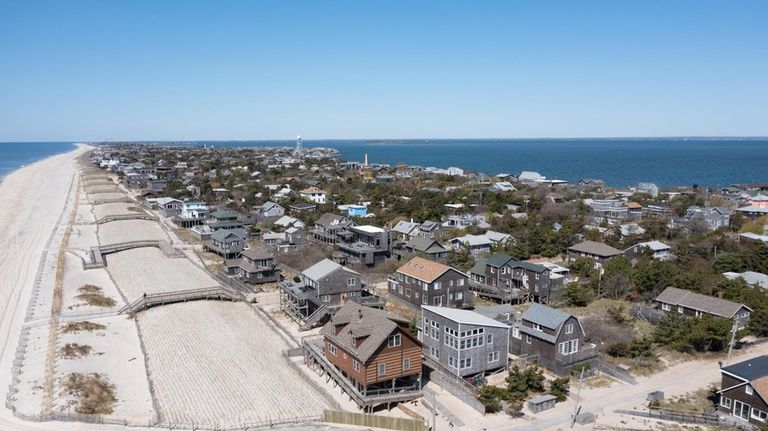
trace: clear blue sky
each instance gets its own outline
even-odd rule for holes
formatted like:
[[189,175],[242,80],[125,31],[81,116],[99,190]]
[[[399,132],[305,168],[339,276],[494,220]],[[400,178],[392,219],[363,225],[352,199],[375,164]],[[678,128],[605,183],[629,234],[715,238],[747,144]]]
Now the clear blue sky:
[[310,138],[679,136],[684,135],[768,136],[768,1],[511,1],[268,1],[223,1],[3,0],[0,4],[0,141],[26,140],[181,139],[293,139],[298,133]]

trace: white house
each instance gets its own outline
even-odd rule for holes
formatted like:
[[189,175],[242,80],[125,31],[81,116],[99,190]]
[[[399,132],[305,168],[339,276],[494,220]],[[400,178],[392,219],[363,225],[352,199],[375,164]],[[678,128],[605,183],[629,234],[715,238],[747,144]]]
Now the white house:
[[326,192],[319,189],[319,188],[313,186],[305,189],[300,192],[300,195],[302,198],[318,204],[326,204]]
[[183,218],[206,218],[209,214],[209,210],[206,202],[201,200],[188,200],[183,202],[180,215]]

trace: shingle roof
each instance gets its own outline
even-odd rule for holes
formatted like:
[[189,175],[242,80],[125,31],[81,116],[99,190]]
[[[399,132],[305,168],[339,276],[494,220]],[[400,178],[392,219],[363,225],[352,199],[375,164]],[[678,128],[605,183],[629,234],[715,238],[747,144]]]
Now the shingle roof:
[[466,310],[452,308],[431,306],[422,306],[423,309],[444,317],[455,322],[471,325],[486,326],[505,328],[511,327],[477,312]]
[[[381,310],[367,307],[351,302],[344,304],[332,317],[330,321],[321,329],[321,333],[326,337],[334,341],[356,356],[364,364],[381,346],[398,326],[398,322],[407,325],[409,321],[397,315]],[[353,343],[354,338],[367,337],[355,347]],[[344,325],[338,334],[334,334],[337,325]]]
[[231,235],[235,236],[239,240],[244,240],[246,236],[245,229],[219,229],[211,234],[211,239],[216,240],[214,241],[222,242],[226,239]]
[[551,329],[556,329],[572,316],[571,314],[543,305],[537,303],[533,303],[522,316],[523,319],[531,322],[539,324],[544,327]]
[[314,224],[321,225],[335,225],[344,226],[350,223],[345,217],[336,214],[328,213],[324,213],[321,217],[320,216]]
[[272,259],[273,258],[272,254],[264,250],[251,248],[252,249],[247,249],[241,252],[241,255],[249,259],[254,260]]
[[326,258],[309,267],[302,272],[303,275],[309,279],[317,281],[327,276],[336,270],[341,269],[359,275],[358,273],[342,266],[335,262]]
[[397,270],[398,273],[413,277],[425,282],[430,283],[452,268],[446,265],[416,256]]
[[392,230],[399,233],[410,235],[412,231],[418,228],[418,224],[413,222],[405,221],[400,221],[394,226]]
[[406,242],[407,246],[414,249],[414,250],[421,251],[426,253],[430,252],[437,253],[446,251],[448,250],[438,242],[432,239],[424,238],[420,237],[416,237]]
[[568,250],[590,254],[603,257],[610,257],[615,256],[620,254],[622,252],[606,244],[593,241],[585,241],[583,242],[572,246],[568,248]]
[[656,297],[655,301],[662,302],[674,305],[678,305],[727,318],[732,318],[744,305],[730,301],[693,292],[673,287],[667,287],[663,292]]
[[768,355],[763,355],[722,368],[721,370],[739,377],[751,382],[768,377]]

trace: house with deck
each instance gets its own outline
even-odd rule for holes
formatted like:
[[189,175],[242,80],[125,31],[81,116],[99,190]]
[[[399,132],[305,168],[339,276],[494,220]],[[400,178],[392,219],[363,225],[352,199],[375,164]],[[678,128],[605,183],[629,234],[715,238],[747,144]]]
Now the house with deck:
[[750,308],[743,304],[730,301],[717,297],[709,296],[686,290],[673,287],[668,287],[654,299],[654,304],[662,311],[668,313],[676,313],[682,316],[689,317],[701,317],[705,315],[709,315],[732,320],[734,325],[738,329],[744,328],[748,323],[752,312]]
[[287,280],[280,284],[280,293],[281,307],[289,316],[300,324],[302,329],[310,329],[321,324],[340,307],[348,302],[355,302],[360,304],[383,308],[384,302],[373,294],[373,289],[364,282],[361,274],[328,259],[324,259],[304,270],[298,277],[298,281],[292,280]]
[[336,242],[336,249],[344,258],[347,262],[369,266],[373,266],[391,256],[392,244],[388,229],[378,227],[369,225],[363,225],[359,226],[349,226],[345,230],[335,232],[339,239]]
[[182,204],[180,212],[178,216],[172,217],[174,222],[181,227],[188,228],[201,224],[206,220],[207,220],[210,213],[207,203],[201,200],[185,200]]
[[540,365],[560,375],[568,375],[573,367],[585,364],[591,364],[596,361],[598,353],[597,346],[585,341],[586,334],[578,318],[574,315],[541,304],[533,303],[512,326],[510,342],[510,351],[519,356],[536,357]]
[[244,281],[254,284],[260,284],[279,281],[281,276],[278,264],[274,260],[272,254],[265,251],[253,249],[247,249],[242,251],[239,258],[225,260],[224,265],[227,274],[236,276]]
[[649,253],[652,258],[658,260],[671,260],[675,257],[672,253],[670,246],[662,242],[654,240],[655,241],[640,242],[624,250],[624,255],[631,260],[636,260],[644,253]]
[[459,251],[466,248],[472,256],[479,256],[485,254],[489,254],[491,251],[491,247],[493,243],[489,238],[483,235],[466,235],[451,239],[449,242],[453,250]]
[[507,368],[510,336],[510,326],[473,311],[425,305],[421,307],[421,319],[417,322],[418,338],[423,347],[423,355],[428,365],[433,368],[438,367],[448,374],[463,378],[484,374]]
[[393,253],[398,260],[402,259],[415,254],[429,259],[434,261],[443,262],[447,259],[449,250],[437,241],[432,239],[415,237],[405,242],[399,241],[393,247]]
[[564,277],[552,271],[552,269],[546,266],[518,260],[512,257],[501,254],[496,254],[487,258],[480,258],[469,272],[469,286],[478,296],[487,298],[504,303],[519,303],[531,301],[545,303],[560,296],[564,285]]
[[312,186],[307,188],[300,191],[299,195],[304,199],[317,204],[326,204],[326,197],[327,193],[316,187]]
[[427,305],[444,306],[454,308],[471,308],[474,304],[474,295],[469,290],[467,274],[444,264],[416,256],[397,270],[394,275],[388,277],[388,291],[392,295],[416,306]]
[[384,396],[381,400],[387,400],[386,394],[406,394],[411,393],[413,398],[420,397],[422,367],[421,344],[409,331],[410,321],[398,315],[378,309],[367,307],[354,303],[347,303],[339,309],[321,329],[324,357],[341,375],[356,393],[349,395],[354,399],[361,401],[369,397]]
[[718,411],[745,423],[751,424],[762,430],[768,421],[768,355],[763,355],[720,368],[721,384],[718,393]]
[[356,226],[355,222],[343,216],[330,213],[326,213],[317,219],[314,226],[309,233],[309,238],[316,242],[333,245],[340,240],[341,233],[346,231],[348,227]]
[[183,202],[181,200],[168,197],[162,197],[151,200],[149,200],[148,203],[156,208],[160,214],[164,217],[174,217],[180,215],[183,206]]
[[207,240],[203,242],[203,246],[204,250],[214,253],[227,259],[233,259],[239,256],[244,249],[247,232],[243,229],[220,229],[213,232]]
[[271,201],[269,201],[261,205],[253,208],[252,213],[260,220],[281,217],[285,215],[285,209],[280,205]]

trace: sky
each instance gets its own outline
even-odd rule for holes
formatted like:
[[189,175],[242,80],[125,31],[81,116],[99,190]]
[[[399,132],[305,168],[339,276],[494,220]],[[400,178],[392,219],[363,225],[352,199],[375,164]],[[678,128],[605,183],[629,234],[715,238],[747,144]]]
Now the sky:
[[235,1],[1,0],[0,5],[0,141],[48,141],[260,139],[327,138],[495,138],[677,136],[768,136],[768,1],[685,0],[665,1],[521,1],[315,0]]

